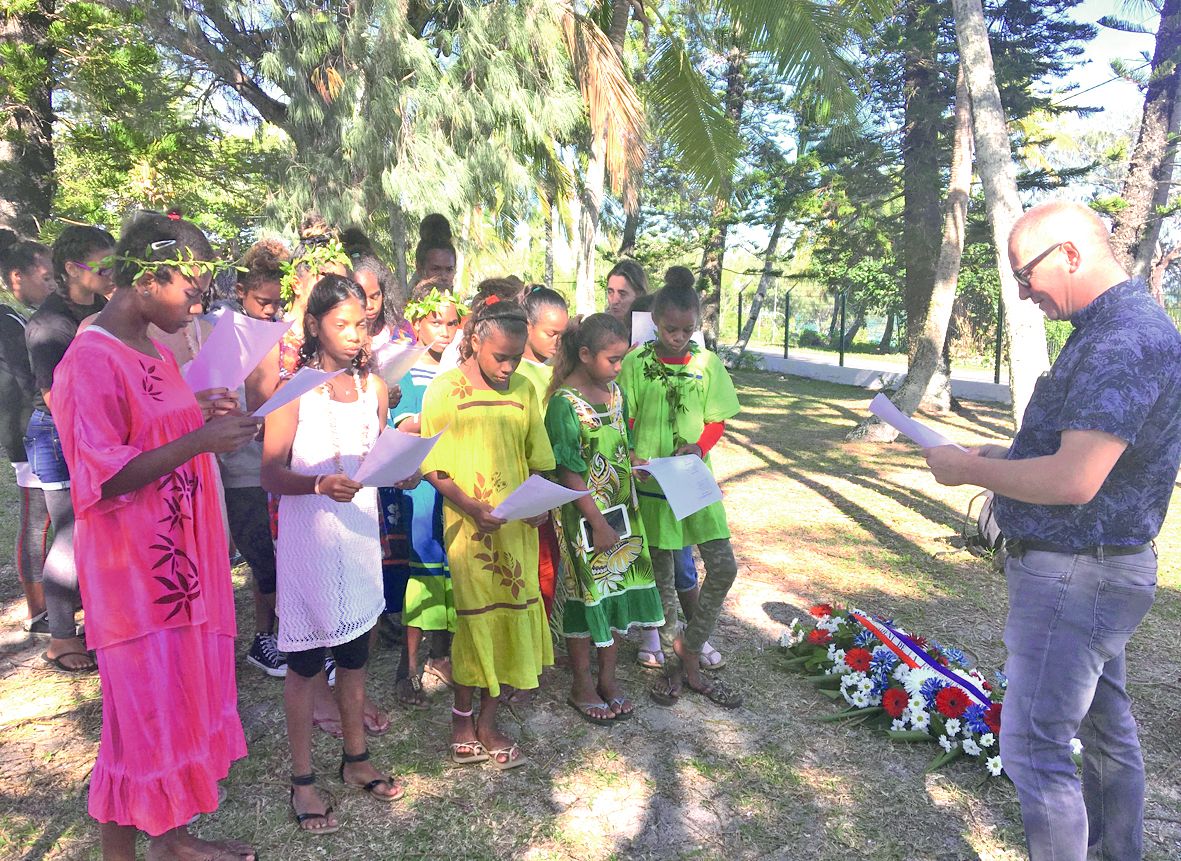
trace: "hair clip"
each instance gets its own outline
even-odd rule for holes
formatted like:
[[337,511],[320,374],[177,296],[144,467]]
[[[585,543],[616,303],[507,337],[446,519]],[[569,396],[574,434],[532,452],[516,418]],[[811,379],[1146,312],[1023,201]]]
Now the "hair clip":
[[496,295],[490,295],[485,301],[485,307],[490,306],[495,304],[501,301],[500,297]]
[[176,239],[167,239],[153,242],[149,244],[150,251],[158,251],[175,245],[177,241]]

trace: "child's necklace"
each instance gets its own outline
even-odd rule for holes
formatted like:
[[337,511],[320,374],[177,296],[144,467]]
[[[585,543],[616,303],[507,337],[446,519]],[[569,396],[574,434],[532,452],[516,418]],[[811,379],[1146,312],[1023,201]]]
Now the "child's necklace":
[[[329,433],[333,447],[333,463],[335,474],[345,474],[341,442],[336,421],[336,411],[330,405],[327,414]],[[368,409],[362,408],[361,413],[363,420],[361,427],[361,448],[360,459],[363,460],[368,453],[371,429],[370,424],[371,415]],[[361,403],[363,394],[368,387],[363,383],[358,370],[353,368],[352,377],[357,398],[355,402]],[[332,401],[343,402],[335,398],[331,379],[320,386],[321,391]]]

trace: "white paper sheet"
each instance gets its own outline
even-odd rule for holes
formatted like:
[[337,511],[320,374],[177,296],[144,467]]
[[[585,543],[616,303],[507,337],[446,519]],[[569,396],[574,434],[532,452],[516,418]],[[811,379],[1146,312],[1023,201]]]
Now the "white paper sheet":
[[212,332],[184,373],[186,381],[193,392],[222,387],[234,392],[258,366],[291,326],[291,322],[274,322],[254,319],[233,311],[227,311],[221,314]]
[[372,366],[375,370],[390,387],[396,386],[403,377],[426,351],[428,347],[415,344],[400,344],[387,343],[374,352],[371,362]]
[[431,437],[423,438],[415,434],[404,433],[392,428],[386,428],[363,461],[354,477],[355,481],[370,487],[389,487],[410,477],[419,467],[446,429]]
[[[656,327],[650,312],[640,311],[632,311],[631,316],[631,345],[635,347],[656,340],[657,336]],[[704,348],[704,337],[702,331],[697,331],[691,336],[691,340]]]
[[635,467],[646,471],[656,479],[676,518],[680,520],[722,499],[722,493],[709,467],[696,455],[676,456],[650,459],[648,464]]
[[493,515],[510,521],[537,516],[588,494],[590,491],[575,491],[550,481],[538,475],[531,475],[528,479],[508,496],[492,511]]
[[305,367],[299,370],[286,384],[282,386],[262,405],[251,415],[257,418],[261,418],[293,401],[338,375],[344,373],[345,369],[331,372]]
[[930,448],[950,445],[962,450],[967,450],[950,440],[937,431],[901,413],[893,403],[884,394],[877,394],[869,406],[870,412],[893,427],[923,448]]

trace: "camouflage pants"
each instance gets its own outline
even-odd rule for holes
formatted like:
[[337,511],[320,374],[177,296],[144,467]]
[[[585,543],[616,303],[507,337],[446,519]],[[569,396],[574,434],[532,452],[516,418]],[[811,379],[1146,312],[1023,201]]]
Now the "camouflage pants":
[[[686,650],[699,654],[703,645],[713,633],[726,597],[736,577],[737,567],[730,540],[725,538],[698,544],[706,575],[701,585],[697,612],[688,622],[683,638]],[[679,552],[652,548],[650,552],[655,578],[662,600],[665,622],[660,632],[661,648],[667,657],[673,655],[673,643],[676,637],[679,602],[675,586],[674,555]]]

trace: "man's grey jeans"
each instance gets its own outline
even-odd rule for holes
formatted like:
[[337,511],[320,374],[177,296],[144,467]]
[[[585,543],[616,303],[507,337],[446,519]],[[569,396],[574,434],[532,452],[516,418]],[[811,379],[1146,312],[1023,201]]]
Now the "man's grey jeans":
[[[1155,598],[1157,561],[1154,549],[1137,554],[1104,558],[1031,550],[1006,562],[1010,610],[1005,628],[1007,690],[1002,711],[1001,752],[1004,768],[1017,787],[1031,861],[1083,861],[1088,858],[1133,861],[1142,857],[1144,766],[1126,682],[1125,647]],[[1080,787],[1069,745],[1074,736],[1083,743],[1083,779]]]

